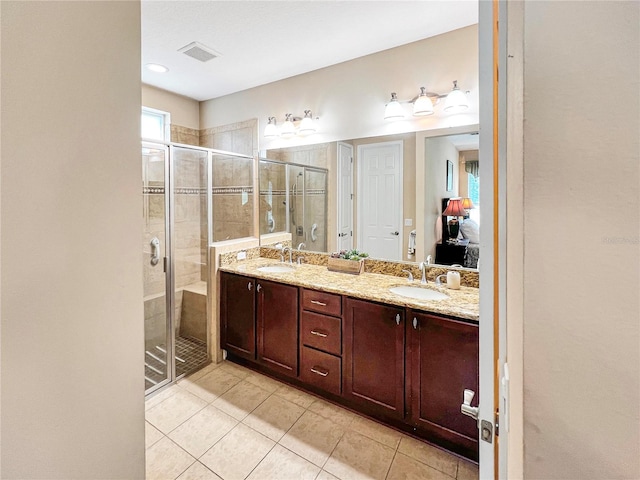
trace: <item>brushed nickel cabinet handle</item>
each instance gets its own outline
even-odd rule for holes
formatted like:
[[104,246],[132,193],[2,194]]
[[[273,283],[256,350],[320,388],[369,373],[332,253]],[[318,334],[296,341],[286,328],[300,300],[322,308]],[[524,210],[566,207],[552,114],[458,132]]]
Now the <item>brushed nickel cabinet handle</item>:
[[247,287],[250,292],[252,288],[252,284],[250,281],[247,286]]
[[315,335],[324,338],[328,336],[328,335],[322,332],[315,330],[311,330],[310,334]]
[[413,320],[413,328],[416,329],[417,329],[418,322],[416,317],[414,317]]
[[312,372],[323,377],[325,377],[330,373],[327,371],[325,372],[317,369],[320,367],[315,367],[315,366],[310,369],[311,371]]
[[396,314],[396,318],[395,318],[397,326],[398,325],[400,325],[400,314]]
[[259,283],[256,288],[256,289],[259,293],[260,291],[262,288],[262,287]]
[[327,304],[319,301],[313,300],[311,300],[310,303],[321,306],[327,306]]

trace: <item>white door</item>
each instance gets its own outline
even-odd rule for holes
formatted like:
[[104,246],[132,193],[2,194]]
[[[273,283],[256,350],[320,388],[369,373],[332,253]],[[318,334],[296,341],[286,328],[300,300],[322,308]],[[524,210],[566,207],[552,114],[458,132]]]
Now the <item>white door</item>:
[[345,143],[338,143],[338,153],[337,157],[338,165],[338,197],[337,201],[338,205],[337,242],[337,250],[348,250],[353,248],[353,150],[353,146]]
[[402,165],[403,145],[400,141],[362,145],[358,147],[357,168],[359,181],[357,205],[358,211],[358,249],[367,253],[372,257],[393,260],[402,260],[401,247],[402,201],[403,197],[402,186]]

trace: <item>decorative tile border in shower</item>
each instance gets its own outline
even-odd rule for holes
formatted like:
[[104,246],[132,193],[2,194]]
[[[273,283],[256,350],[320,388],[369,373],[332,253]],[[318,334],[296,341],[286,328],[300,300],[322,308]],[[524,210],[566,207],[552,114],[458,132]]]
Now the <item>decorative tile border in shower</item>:
[[235,186],[233,187],[212,187],[212,195],[219,195],[240,194],[244,193],[253,194],[253,186]]
[[[195,188],[179,187],[174,189],[174,194],[181,195],[202,195],[206,194],[206,188]],[[143,194],[147,195],[150,194],[165,194],[165,187],[143,187]]]

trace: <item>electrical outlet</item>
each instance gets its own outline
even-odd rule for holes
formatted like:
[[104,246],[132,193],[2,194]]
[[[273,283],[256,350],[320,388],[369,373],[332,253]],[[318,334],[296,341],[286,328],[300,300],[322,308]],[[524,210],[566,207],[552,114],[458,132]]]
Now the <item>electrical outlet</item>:
[[237,260],[242,260],[246,259],[247,255],[246,251],[244,249],[243,251],[239,251],[237,254]]
[[413,224],[413,219],[405,219],[404,221],[404,225],[408,227],[411,227]]

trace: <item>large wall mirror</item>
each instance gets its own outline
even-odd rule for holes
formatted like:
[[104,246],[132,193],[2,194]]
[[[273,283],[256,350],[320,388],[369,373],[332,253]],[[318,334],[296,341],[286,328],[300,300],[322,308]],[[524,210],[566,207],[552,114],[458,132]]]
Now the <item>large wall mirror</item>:
[[[292,234],[292,244],[311,251],[328,252],[352,248],[365,251],[373,257],[388,260],[421,262],[430,254],[434,263],[460,265],[476,269],[478,256],[477,233],[480,221],[480,203],[478,195],[478,126],[406,133],[266,150],[259,166],[260,192],[260,235],[285,231]],[[449,200],[469,198],[474,206],[459,216],[441,216]],[[454,233],[456,220],[458,228]]]

